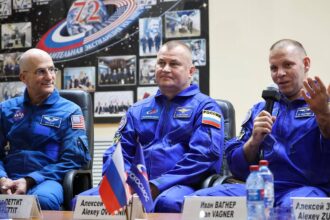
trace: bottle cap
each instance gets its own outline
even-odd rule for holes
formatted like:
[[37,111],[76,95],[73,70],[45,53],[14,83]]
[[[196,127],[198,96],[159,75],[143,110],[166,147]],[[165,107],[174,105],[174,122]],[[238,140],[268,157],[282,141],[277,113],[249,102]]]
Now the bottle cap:
[[259,166],[257,165],[250,165],[250,171],[258,171],[259,170]]
[[269,164],[270,163],[266,160],[260,160],[259,163],[260,166],[268,166]]

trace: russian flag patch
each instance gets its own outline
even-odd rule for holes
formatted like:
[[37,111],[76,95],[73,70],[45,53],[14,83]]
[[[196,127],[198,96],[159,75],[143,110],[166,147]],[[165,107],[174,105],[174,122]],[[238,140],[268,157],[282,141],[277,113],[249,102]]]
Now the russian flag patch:
[[207,110],[203,110],[202,117],[202,124],[205,124],[213,126],[217,128],[221,128],[221,115],[218,113],[213,111]]

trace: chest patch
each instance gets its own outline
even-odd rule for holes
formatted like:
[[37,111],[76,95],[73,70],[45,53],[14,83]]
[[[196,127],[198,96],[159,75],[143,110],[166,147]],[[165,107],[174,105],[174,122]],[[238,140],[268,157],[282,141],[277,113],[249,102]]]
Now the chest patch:
[[62,119],[58,117],[46,115],[43,115],[41,119],[40,124],[46,126],[59,128],[61,124]]
[[144,107],[142,110],[141,115],[141,119],[144,120],[159,120],[160,114],[160,113],[159,109],[152,107]]
[[13,121],[16,121],[14,122],[21,120],[24,116],[24,111],[22,110],[17,110],[14,115],[13,117]]
[[314,114],[310,109],[309,107],[301,107],[303,108],[298,108],[296,112],[295,118],[305,118],[314,116]]
[[174,114],[174,118],[190,118],[192,114],[192,110],[194,110],[190,107],[177,107]]

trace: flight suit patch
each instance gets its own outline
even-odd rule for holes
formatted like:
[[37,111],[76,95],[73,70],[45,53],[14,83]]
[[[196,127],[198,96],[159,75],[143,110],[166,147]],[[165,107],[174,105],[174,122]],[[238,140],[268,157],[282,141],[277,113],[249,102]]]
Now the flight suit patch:
[[46,115],[43,115],[41,120],[40,123],[41,125],[45,125],[46,126],[59,128],[61,124],[61,121],[62,119],[58,117]]
[[160,116],[160,112],[159,109],[152,107],[144,107],[142,110],[141,115],[141,119],[144,120],[158,120]]
[[203,110],[202,117],[202,124],[205,124],[213,126],[217,128],[221,128],[221,115],[218,113],[214,111],[207,110]]
[[14,115],[13,117],[13,121],[17,122],[17,121],[21,120],[24,116],[24,111],[20,109],[21,110],[17,110]]
[[125,114],[124,117],[123,115],[119,124],[118,131],[120,131],[126,126],[127,122],[127,117]]
[[309,107],[301,107],[303,108],[298,108],[296,112],[295,118],[302,118],[311,117],[315,115],[314,112],[313,113]]
[[192,114],[193,110],[191,107],[177,107],[174,114],[174,118],[190,118]]
[[85,124],[84,116],[82,115],[72,115],[71,117],[72,129],[81,129],[85,130],[86,129]]

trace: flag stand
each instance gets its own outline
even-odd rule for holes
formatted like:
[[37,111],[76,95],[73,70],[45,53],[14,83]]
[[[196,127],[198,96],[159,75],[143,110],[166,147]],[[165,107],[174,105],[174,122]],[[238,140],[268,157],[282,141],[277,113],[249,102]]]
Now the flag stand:
[[[129,201],[128,205],[125,210],[126,216],[126,220],[131,220],[132,218],[132,212],[133,208],[132,210],[133,205],[132,200],[132,196]],[[128,213],[128,207],[130,207],[130,213]]]

